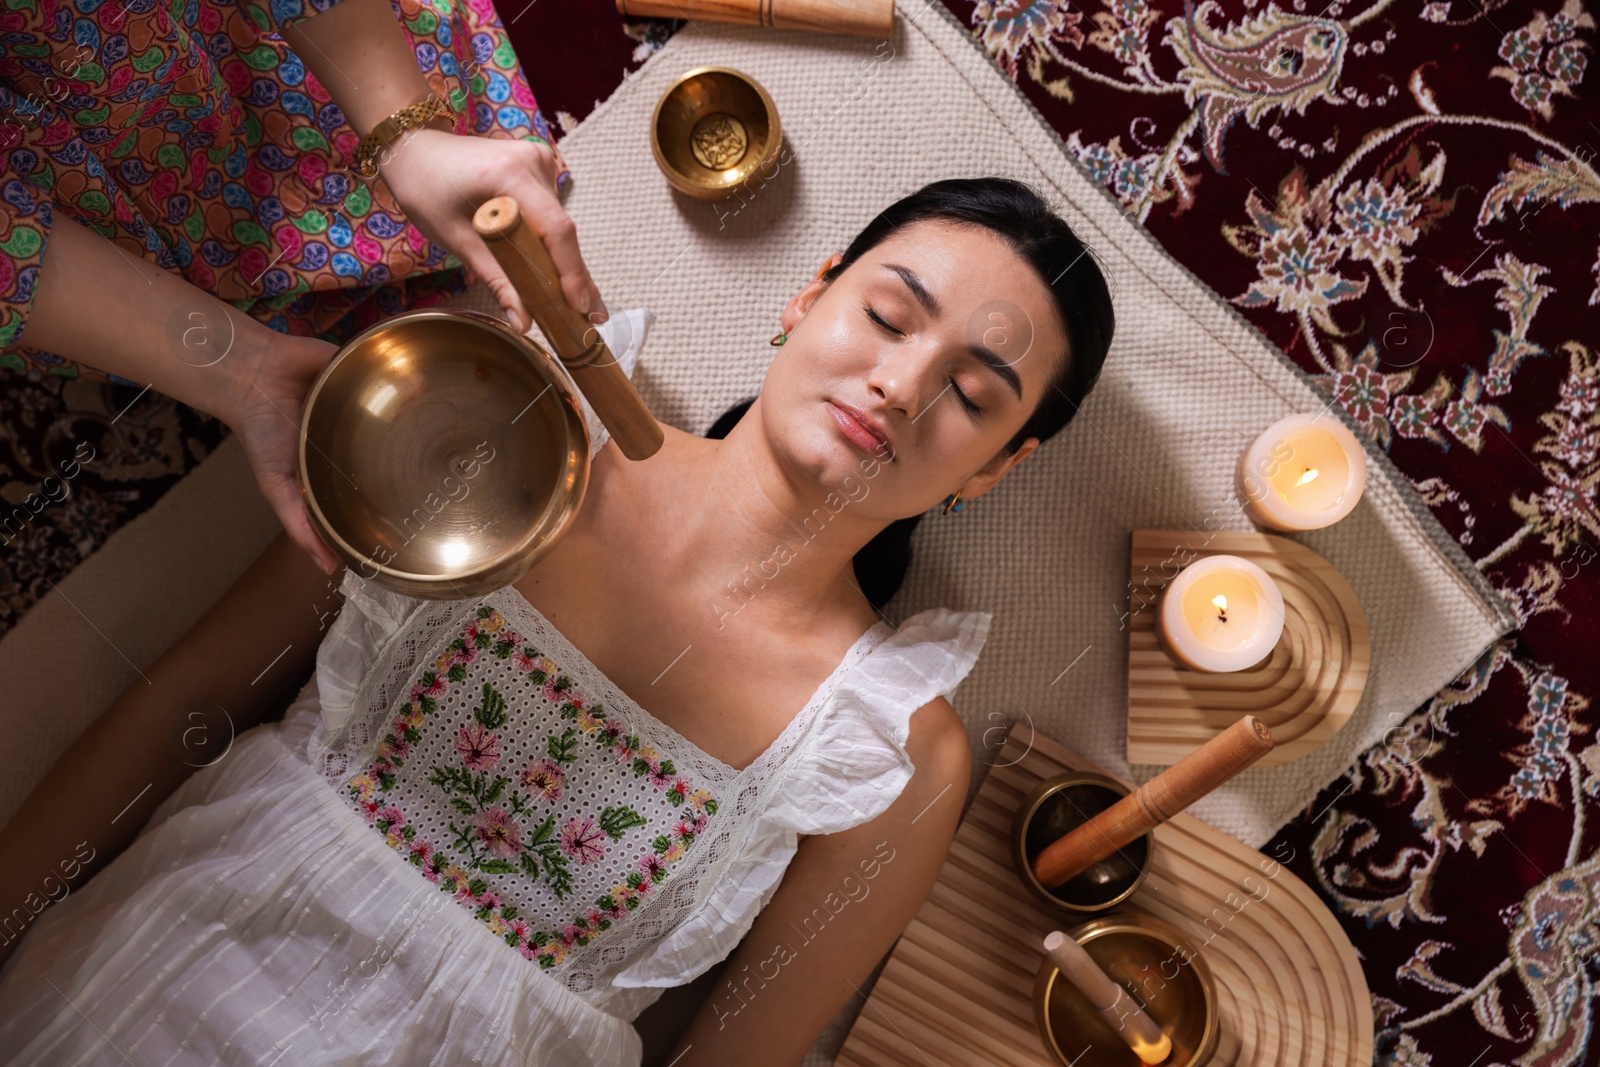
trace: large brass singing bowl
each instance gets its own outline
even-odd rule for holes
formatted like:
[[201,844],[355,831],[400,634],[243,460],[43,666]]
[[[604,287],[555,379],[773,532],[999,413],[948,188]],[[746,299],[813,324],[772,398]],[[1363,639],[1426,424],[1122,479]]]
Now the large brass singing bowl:
[[758,178],[768,177],[775,169],[782,138],[781,123],[775,105],[766,90],[751,77],[729,67],[699,67],[683,73],[663,93],[656,106],[650,128],[653,157],[671,185],[687,195],[709,200],[727,197]]
[[393,317],[364,331],[341,348],[310,389],[302,417],[298,472],[312,522],[345,563],[364,577],[404,594],[433,599],[470,599],[492,592],[524,575],[570,526],[587,488],[590,458],[585,417],[571,376],[552,353],[487,314],[453,309],[415,311]]

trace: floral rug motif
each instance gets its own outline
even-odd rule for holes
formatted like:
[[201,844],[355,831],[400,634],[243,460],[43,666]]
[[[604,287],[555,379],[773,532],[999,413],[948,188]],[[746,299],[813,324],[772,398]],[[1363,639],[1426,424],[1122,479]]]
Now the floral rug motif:
[[[1325,897],[1362,956],[1378,1023],[1378,1063],[1425,1067],[1555,1067],[1600,1061],[1593,1000],[1600,975],[1600,833],[1586,818],[1600,810],[1599,708],[1600,526],[1595,509],[1600,457],[1600,75],[1585,76],[1598,37],[1592,0],[1286,0],[1084,0],[944,0],[1056,129],[1080,163],[1176,257],[1288,353],[1372,435],[1519,615],[1522,625],[1430,703],[1401,720],[1266,847]],[[131,397],[111,386],[29,381],[0,368],[0,491],[13,504],[38,488],[50,440],[108,442],[73,483],[73,497],[43,509],[29,526],[27,548],[0,553],[0,627],[7,627],[62,574],[210,452],[226,430],[152,395],[112,422]],[[673,32],[674,22],[623,23],[610,4],[519,4],[500,12],[546,115],[567,131]],[[100,437],[71,426],[74,418],[99,422]]]

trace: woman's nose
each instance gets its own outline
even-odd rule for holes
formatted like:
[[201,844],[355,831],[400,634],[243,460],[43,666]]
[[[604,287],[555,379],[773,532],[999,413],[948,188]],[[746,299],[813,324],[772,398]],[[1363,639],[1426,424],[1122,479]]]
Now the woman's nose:
[[869,392],[882,398],[887,407],[901,411],[909,419],[915,420],[938,395],[942,385],[936,372],[937,346],[928,339],[913,339],[889,346],[888,350],[867,379]]

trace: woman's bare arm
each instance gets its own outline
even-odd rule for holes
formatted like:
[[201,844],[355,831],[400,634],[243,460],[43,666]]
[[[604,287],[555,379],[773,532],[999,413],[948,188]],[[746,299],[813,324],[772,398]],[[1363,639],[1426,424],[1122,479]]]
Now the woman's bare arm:
[[965,728],[947,700],[940,696],[913,715],[906,749],[917,769],[900,796],[880,816],[842,833],[805,837],[773,897],[731,957],[702,1007],[665,1061],[676,1067],[733,1067],[798,1064],[822,1032],[893,945],[925,899],[939,873],[956,830],[970,780],[972,752]]
[[57,212],[38,279],[34,303],[21,338],[26,344],[67,357],[139,383],[232,423],[245,383],[276,338],[267,327],[213,295],[119,247],[62,212]]
[[282,533],[202,618],[144,672],[150,682],[136,681],[63,753],[0,834],[0,948],[2,963],[39,912],[129,846],[154,810],[198,768],[223,757],[235,734],[280,716],[311,671],[321,635],[340,607],[337,575],[330,581]]
[[359,136],[366,136],[382,119],[430,94],[430,87],[389,0],[344,0],[325,11],[297,19],[282,34],[299,59],[337,103],[350,126]]

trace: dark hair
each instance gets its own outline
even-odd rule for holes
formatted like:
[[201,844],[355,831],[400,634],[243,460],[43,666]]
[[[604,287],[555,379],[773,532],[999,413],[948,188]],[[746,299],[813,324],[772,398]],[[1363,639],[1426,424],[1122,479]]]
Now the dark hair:
[[[1032,415],[1004,448],[1013,455],[1030,436],[1046,442],[1070,422],[1098,378],[1114,333],[1114,313],[1108,285],[1093,254],[1033,188],[1014,179],[988,177],[973,179],[950,179],[932,182],[884,209],[852,240],[838,264],[822,276],[829,284],[877,244],[917,221],[932,220],[983,227],[1001,237],[1032,266],[1051,293],[1067,334],[1068,348]],[[910,538],[922,514],[893,521],[854,556],[853,567],[859,586],[875,608],[882,608],[898,590],[911,561]],[[753,396],[734,405],[714,422],[706,437],[724,438],[755,400]]]

